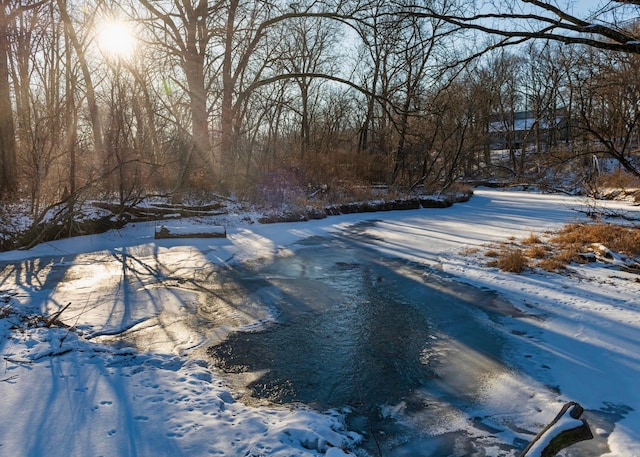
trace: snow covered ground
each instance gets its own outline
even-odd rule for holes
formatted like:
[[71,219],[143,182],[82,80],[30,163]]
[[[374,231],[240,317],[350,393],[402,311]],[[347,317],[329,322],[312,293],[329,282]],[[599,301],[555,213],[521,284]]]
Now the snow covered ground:
[[[103,234],[45,243],[28,251],[0,252],[0,455],[15,456],[291,456],[343,456],[358,452],[359,435],[346,430],[341,412],[244,405],[224,382],[207,368],[203,350],[207,342],[218,341],[235,328],[256,326],[270,319],[272,313],[215,283],[215,269],[239,262],[261,262],[295,249],[295,243],[307,237],[340,231],[363,220],[377,220],[366,228],[380,254],[403,258],[443,270],[465,283],[490,288],[533,317],[513,318],[508,331],[520,341],[510,357],[521,373],[490,381],[480,415],[493,418],[497,439],[509,444],[532,437],[514,430],[538,430],[551,420],[566,401],[578,401],[585,409],[615,416],[615,428],[592,424],[593,432],[609,447],[599,454],[609,456],[640,456],[640,288],[639,276],[596,264],[574,266],[564,275],[536,271],[517,275],[486,267],[486,258],[476,249],[512,237],[523,238],[532,232],[541,233],[584,218],[586,201],[575,197],[477,189],[471,201],[448,208],[347,215],[301,223],[253,225],[241,214],[195,221],[183,220],[181,224],[225,223],[227,239],[154,239],[155,223],[138,224]],[[605,206],[640,217],[640,207],[611,201]],[[50,316],[62,310],[58,319],[71,328],[34,321],[36,315]],[[197,306],[204,294],[221,297],[204,314]],[[470,428],[473,417],[445,427]],[[123,333],[137,346],[116,344]],[[487,449],[486,455],[517,455],[496,449]],[[209,283],[208,291],[197,287]]]

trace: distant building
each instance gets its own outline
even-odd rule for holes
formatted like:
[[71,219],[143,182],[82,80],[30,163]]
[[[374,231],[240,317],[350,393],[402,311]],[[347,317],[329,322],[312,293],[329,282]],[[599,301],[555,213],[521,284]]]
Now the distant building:
[[495,115],[489,123],[487,130],[491,149],[495,150],[506,149],[514,150],[522,148],[524,141],[530,147],[534,147],[539,151],[545,150],[559,142],[568,141],[569,137],[569,124],[568,117],[563,110],[559,110],[552,116],[537,116],[531,111],[525,111]]

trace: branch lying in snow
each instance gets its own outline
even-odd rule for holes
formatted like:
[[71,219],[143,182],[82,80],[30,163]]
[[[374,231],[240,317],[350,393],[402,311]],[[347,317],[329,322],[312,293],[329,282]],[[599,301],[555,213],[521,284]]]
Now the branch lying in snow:
[[533,440],[522,453],[520,457],[552,457],[565,448],[581,441],[592,439],[593,436],[588,424],[585,419],[579,419],[584,410],[577,402],[569,402],[564,405],[562,409],[550,424],[540,433]]
[[577,212],[585,214],[588,217],[595,220],[608,219],[621,219],[632,222],[640,220],[640,218],[632,216],[627,213],[609,210],[597,209],[591,208],[587,210],[576,209]]
[[68,303],[68,304],[58,311],[50,316],[51,317],[46,318],[44,324],[45,327],[50,327],[53,325],[61,326],[62,327],[66,327],[66,324],[62,323],[59,319],[61,315],[71,304],[71,302]]
[[596,259],[602,262],[609,263],[615,266],[634,270],[640,268],[640,264],[637,260],[615,252],[600,243],[592,243],[591,246],[595,255]]

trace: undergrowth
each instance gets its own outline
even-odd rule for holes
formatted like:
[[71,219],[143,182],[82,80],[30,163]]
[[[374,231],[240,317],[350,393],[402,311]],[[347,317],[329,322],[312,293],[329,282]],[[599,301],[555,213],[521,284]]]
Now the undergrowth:
[[568,224],[555,233],[540,235],[532,232],[519,242],[512,236],[507,242],[489,246],[484,255],[491,258],[487,265],[508,272],[521,273],[533,267],[552,272],[559,272],[565,269],[572,263],[582,264],[598,260],[613,261],[606,256],[615,255],[627,260],[625,263],[631,271],[640,269],[640,227],[635,227],[600,222],[596,223],[574,223]]

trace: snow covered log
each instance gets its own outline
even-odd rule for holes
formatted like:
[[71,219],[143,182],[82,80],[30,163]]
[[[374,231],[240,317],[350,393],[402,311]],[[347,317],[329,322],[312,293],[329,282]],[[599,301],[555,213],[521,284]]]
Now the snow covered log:
[[226,228],[223,226],[201,225],[177,226],[170,226],[162,225],[160,228],[156,227],[155,234],[155,239],[180,238],[226,238]]
[[521,457],[552,457],[565,448],[581,441],[592,439],[593,435],[586,420],[580,418],[584,410],[577,402],[570,402],[565,404],[561,410],[551,423],[546,428],[540,432],[521,454]]

